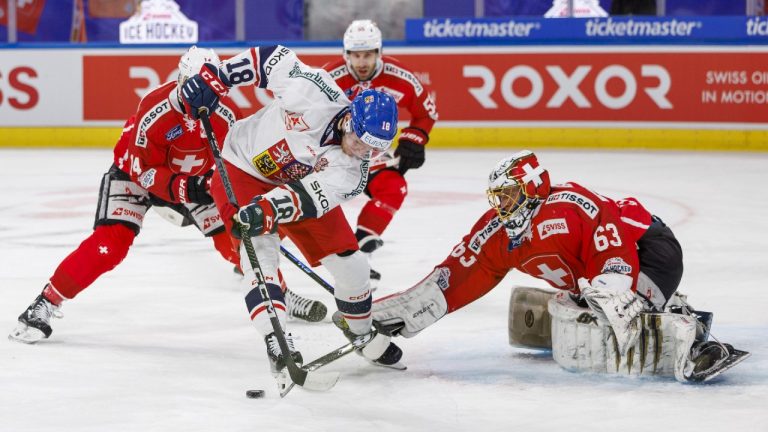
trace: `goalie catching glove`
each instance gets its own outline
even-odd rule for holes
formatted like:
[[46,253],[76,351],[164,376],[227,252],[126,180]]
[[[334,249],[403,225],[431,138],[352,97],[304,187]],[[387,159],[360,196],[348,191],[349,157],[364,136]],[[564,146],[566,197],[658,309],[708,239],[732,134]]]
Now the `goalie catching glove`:
[[597,317],[610,325],[614,332],[620,353],[624,355],[630,347],[634,346],[640,334],[639,317],[640,313],[648,309],[644,300],[631,290],[633,279],[629,276],[616,273],[599,274],[593,279],[591,284],[585,279],[580,279],[579,284],[583,298]]

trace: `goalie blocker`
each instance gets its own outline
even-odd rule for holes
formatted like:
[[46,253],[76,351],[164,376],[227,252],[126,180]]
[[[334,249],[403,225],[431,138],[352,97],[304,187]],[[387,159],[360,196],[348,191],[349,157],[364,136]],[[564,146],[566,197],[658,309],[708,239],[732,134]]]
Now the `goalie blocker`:
[[588,308],[582,307],[575,303],[567,291],[554,292],[537,288],[519,287],[512,292],[509,307],[509,341],[511,345],[525,348],[552,349],[553,358],[562,367],[568,370],[598,373],[643,376],[673,376],[680,382],[708,381],[747,358],[749,353],[735,349],[731,345],[708,341],[711,313],[692,311],[685,302],[684,297],[678,295],[662,313],[642,313],[639,318],[640,336],[625,355],[621,356],[615,335],[608,323],[600,319]]

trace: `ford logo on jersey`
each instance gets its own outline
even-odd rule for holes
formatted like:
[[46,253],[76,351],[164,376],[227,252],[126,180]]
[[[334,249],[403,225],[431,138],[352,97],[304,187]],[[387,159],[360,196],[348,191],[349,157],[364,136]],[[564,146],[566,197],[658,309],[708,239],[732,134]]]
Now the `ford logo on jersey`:
[[167,141],[171,141],[179,137],[183,134],[183,130],[181,125],[176,125],[176,126],[168,131],[165,136]]

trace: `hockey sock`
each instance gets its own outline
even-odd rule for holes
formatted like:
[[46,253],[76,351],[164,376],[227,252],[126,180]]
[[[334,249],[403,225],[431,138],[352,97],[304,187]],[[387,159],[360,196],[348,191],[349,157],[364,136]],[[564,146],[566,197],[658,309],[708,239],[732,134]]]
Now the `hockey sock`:
[[135,237],[134,231],[122,224],[97,226],[91,235],[87,238],[71,253],[60,263],[50,280],[51,283],[62,297],[71,299],[90,285],[103,274],[115,268],[125,257]]
[[398,172],[393,170],[383,170],[374,176],[368,186],[368,191],[372,198],[366,203],[358,217],[357,225],[362,226],[375,233],[381,235],[393,218],[396,213],[400,208],[407,194],[407,184],[404,177]]
[[[267,335],[274,331],[271,325],[267,311],[268,303],[265,302],[258,287],[254,286],[247,294],[245,298],[247,308],[249,312],[252,322],[263,335]],[[280,286],[272,283],[266,283],[266,287],[273,304],[274,309],[282,328],[285,328],[286,316],[286,309],[284,296]]]
[[216,234],[211,237],[214,243],[214,246],[222,257],[239,268],[240,266],[240,257],[238,252],[234,245],[231,237],[228,232],[224,231]]

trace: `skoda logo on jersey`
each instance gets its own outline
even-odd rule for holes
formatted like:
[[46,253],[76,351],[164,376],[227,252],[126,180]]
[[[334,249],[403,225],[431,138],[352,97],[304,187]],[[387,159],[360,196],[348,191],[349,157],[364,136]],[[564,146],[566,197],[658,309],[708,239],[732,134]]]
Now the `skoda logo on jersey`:
[[183,134],[183,130],[181,125],[176,125],[176,126],[168,131],[165,136],[167,141],[171,141],[176,139],[182,135]]

